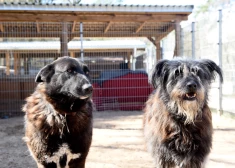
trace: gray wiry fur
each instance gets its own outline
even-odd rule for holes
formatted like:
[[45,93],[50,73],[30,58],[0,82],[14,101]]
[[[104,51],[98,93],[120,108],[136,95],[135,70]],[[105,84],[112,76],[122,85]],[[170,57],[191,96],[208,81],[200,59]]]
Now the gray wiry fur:
[[223,81],[221,69],[211,60],[200,60],[196,61],[190,60],[160,60],[155,66],[149,77],[150,81],[156,90],[150,97],[146,104],[144,118],[144,134],[148,150],[150,151],[154,159],[157,168],[172,168],[177,166],[181,168],[201,168],[204,161],[210,150],[212,143],[212,132],[211,113],[207,104],[208,100],[208,90],[213,79],[215,79],[216,73],[219,74],[221,82]]

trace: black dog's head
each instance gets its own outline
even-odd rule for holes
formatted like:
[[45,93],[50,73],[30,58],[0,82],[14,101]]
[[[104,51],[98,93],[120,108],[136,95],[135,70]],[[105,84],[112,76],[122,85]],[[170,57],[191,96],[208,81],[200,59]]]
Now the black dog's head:
[[74,100],[79,99],[86,99],[90,97],[92,93],[93,89],[89,79],[89,70],[87,66],[83,63],[77,59],[66,56],[59,58],[53,62],[51,64],[47,65],[40,70],[35,79],[35,82],[40,83],[38,82],[42,82],[45,84],[46,88],[46,93],[50,98],[61,99],[61,98],[74,101]]
[[216,73],[219,74],[221,82],[223,81],[222,73],[220,68],[211,60],[201,60],[197,61],[189,60],[160,60],[155,66],[149,78],[150,81],[155,89],[159,90],[159,94],[166,105],[168,107],[169,111],[177,115],[181,115],[185,116],[185,123],[192,122],[199,115],[204,105],[207,104],[208,94],[208,90],[213,79],[215,79]]

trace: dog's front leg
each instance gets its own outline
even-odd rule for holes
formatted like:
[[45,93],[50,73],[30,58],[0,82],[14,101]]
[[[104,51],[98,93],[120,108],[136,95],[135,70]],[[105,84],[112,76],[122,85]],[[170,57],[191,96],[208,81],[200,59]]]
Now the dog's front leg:
[[205,166],[203,166],[201,161],[197,160],[189,160],[189,161],[181,166],[179,167],[182,168],[202,168]]
[[40,168],[45,168],[42,164],[38,163],[37,162],[37,167]]

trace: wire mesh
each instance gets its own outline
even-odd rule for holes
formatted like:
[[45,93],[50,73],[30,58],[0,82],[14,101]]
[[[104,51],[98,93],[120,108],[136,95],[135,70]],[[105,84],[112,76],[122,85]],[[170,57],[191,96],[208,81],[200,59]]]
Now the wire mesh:
[[[160,23],[152,22],[139,23],[135,22],[83,22],[83,35],[84,61],[89,67],[91,71],[91,77],[94,89],[93,100],[98,111],[107,110],[142,110],[144,104],[152,90],[148,82],[148,74],[152,68],[157,59],[165,58],[170,59],[176,54],[177,44],[180,51],[178,56],[192,58],[192,45],[195,45],[195,56],[197,59],[206,58],[211,59],[218,63],[218,23],[216,17],[209,17],[212,15],[218,15],[218,12],[208,14],[210,22],[206,17],[202,20],[195,22],[195,41],[192,41],[192,24],[190,23],[181,27],[180,38],[175,34],[176,23],[168,23],[164,22]],[[80,24],[75,22],[73,23],[39,22],[1,22],[0,41],[0,117],[18,115],[22,114],[21,109],[24,99],[32,93],[36,85],[34,79],[38,71],[44,66],[61,56],[68,55],[72,57],[81,58],[81,53]],[[234,109],[227,106],[227,102],[231,102],[235,96],[235,60],[233,56],[234,52],[234,40],[233,25],[225,26],[230,23],[234,13],[230,15],[224,14],[223,21],[223,45],[222,43],[223,54],[222,65],[224,73],[223,98],[223,108],[227,111],[234,111]],[[218,102],[218,85],[212,85],[212,107],[217,106]]]
[[[148,74],[156,60],[156,53],[161,58],[160,45],[156,48],[156,44],[157,36],[159,41],[171,31],[175,24],[161,23],[147,23],[142,25],[142,23],[127,23],[123,22],[115,23],[91,22],[93,23],[85,22],[83,25],[84,62],[88,65],[91,71],[91,77],[94,89],[93,98],[97,110],[101,111],[106,110],[142,110],[143,106],[152,90],[148,82]],[[50,63],[61,56],[68,55],[72,57],[80,58],[81,54],[81,49],[80,28],[79,23],[58,23],[36,22],[0,22],[4,31],[0,31],[0,74],[1,78],[0,85],[0,117],[9,117],[22,114],[21,109],[25,99],[33,92],[36,85],[34,79],[39,70],[44,66]]]
[[[235,100],[235,72],[234,41],[234,25],[231,23],[235,13],[234,14],[233,10],[223,9],[222,26],[222,66],[224,81],[222,87],[222,93],[223,91],[222,100],[222,107],[224,111],[235,113],[235,106],[232,105]],[[211,11],[204,14],[202,19],[195,22],[195,42],[194,40],[195,48],[195,53],[196,59],[210,59],[214,61],[219,65],[219,11]],[[192,23],[190,23],[182,28],[183,32],[183,38],[184,44],[183,46],[184,50],[183,52],[186,57],[192,58]],[[213,109],[218,109],[219,101],[218,78],[212,85],[210,93],[209,103],[210,107],[215,108]]]

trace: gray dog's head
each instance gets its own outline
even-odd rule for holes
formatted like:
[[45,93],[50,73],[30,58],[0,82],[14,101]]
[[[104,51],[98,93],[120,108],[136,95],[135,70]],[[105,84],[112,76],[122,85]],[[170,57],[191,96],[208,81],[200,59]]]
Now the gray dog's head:
[[89,70],[87,66],[83,63],[77,59],[66,56],[59,58],[53,62],[51,64],[47,65],[40,70],[35,79],[35,82],[40,83],[38,82],[42,82],[45,84],[46,88],[46,93],[47,93],[49,97],[55,97],[59,98],[60,97],[72,99],[86,99],[90,97],[92,93],[93,89],[89,79]]
[[180,115],[185,116],[187,122],[192,122],[199,115],[202,110],[203,106],[207,103],[208,95],[208,90],[211,83],[215,78],[216,73],[219,74],[221,81],[223,81],[221,69],[211,60],[201,60],[197,61],[189,60],[160,60],[155,66],[150,77],[150,81],[152,84],[160,93],[161,98],[165,103],[169,109],[169,111],[173,113],[178,113],[175,115]]

